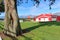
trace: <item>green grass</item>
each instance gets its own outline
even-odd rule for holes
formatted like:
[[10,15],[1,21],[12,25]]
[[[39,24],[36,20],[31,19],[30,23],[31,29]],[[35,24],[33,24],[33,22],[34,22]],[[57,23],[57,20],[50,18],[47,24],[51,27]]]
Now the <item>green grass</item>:
[[[22,22],[21,25],[22,30],[28,31],[21,36],[17,37],[18,40],[60,40],[60,22],[49,22],[43,23],[31,22]],[[10,38],[5,38],[5,40],[10,40]],[[1,24],[5,24],[2,22],[0,22]],[[0,25],[0,26],[4,27],[1,25]],[[1,28],[0,30],[2,30]]]

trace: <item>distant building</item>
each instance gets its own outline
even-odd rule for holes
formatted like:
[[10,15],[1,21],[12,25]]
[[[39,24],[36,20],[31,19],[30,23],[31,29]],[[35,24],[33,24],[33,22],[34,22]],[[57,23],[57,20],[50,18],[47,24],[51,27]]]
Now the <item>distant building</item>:
[[[52,14],[40,14],[42,15],[38,15],[38,16],[34,18],[34,21],[38,22],[42,22],[53,21],[60,20],[60,19],[57,19],[57,16]],[[59,18],[60,18],[60,17],[59,16]]]
[[60,16],[57,16],[56,19],[56,21],[60,21]]
[[40,22],[52,21],[52,15],[50,14],[42,14],[40,15],[39,15],[33,19],[35,20],[33,21]]
[[56,12],[58,13],[54,13],[53,15],[56,15],[56,21],[60,21],[60,12]]
[[23,22],[23,20],[19,20],[19,22]]

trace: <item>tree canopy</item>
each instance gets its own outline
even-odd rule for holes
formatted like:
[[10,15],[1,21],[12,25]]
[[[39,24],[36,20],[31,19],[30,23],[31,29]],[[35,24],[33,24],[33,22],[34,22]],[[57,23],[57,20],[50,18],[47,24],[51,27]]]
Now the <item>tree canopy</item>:
[[0,0],[0,12],[4,12],[4,7],[3,0]]
[[[4,12],[4,5],[3,0],[0,0],[0,12]],[[49,1],[49,9],[51,9],[51,7],[55,2],[57,0],[48,0]],[[31,1],[36,3],[33,5],[38,4],[35,6],[38,6],[40,4],[41,0],[32,0]],[[26,1],[27,4],[29,0],[17,0],[17,3],[16,4],[18,5],[22,3],[24,2],[22,1]],[[44,0],[44,1],[48,1],[46,0]]]

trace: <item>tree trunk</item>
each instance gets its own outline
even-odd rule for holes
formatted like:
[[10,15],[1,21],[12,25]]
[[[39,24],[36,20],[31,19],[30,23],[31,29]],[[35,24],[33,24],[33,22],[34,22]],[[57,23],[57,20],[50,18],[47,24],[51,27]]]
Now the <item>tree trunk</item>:
[[17,8],[16,4],[16,0],[4,0],[5,8],[5,16],[4,23],[5,21],[4,29],[5,27],[4,33],[8,35],[14,36],[18,36],[16,35],[22,34],[21,26],[20,25],[18,16],[17,11],[17,10],[16,6]]

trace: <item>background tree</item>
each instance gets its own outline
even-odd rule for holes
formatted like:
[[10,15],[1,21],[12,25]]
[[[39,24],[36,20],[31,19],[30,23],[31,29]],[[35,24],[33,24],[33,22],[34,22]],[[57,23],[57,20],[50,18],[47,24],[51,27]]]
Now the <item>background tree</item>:
[[[5,17],[4,22],[5,22],[4,27],[5,31],[4,29],[4,33],[9,35],[14,36],[16,37],[17,35],[22,34],[21,25],[20,27],[19,19],[17,11],[17,5],[21,4],[21,2],[22,4],[24,0],[4,0],[5,10]],[[39,0],[32,0],[30,1],[35,2],[34,5],[37,4],[36,7],[40,4],[41,1]],[[50,10],[51,8],[51,4],[52,6],[55,2],[55,0],[49,0],[50,3],[49,4]],[[4,10],[4,5],[3,7],[2,4],[3,5],[2,1],[3,2],[2,0],[0,2],[1,5],[0,7],[1,8],[1,6],[2,6],[2,8],[2,9],[0,9],[0,11],[1,12],[3,12]],[[29,0],[26,0],[26,2],[27,4]],[[46,1],[48,0],[43,0]]]
[[4,11],[4,7],[3,0],[0,0],[0,16],[2,11],[3,13]]

